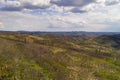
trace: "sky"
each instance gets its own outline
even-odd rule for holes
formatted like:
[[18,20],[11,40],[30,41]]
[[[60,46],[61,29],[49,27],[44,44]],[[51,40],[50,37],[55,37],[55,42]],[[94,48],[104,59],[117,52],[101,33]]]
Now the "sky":
[[120,0],[0,0],[0,30],[13,31],[80,31],[99,32],[120,32]]

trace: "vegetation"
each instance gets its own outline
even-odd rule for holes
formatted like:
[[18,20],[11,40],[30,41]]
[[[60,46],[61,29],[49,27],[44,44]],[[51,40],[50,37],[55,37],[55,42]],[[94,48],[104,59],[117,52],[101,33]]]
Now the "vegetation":
[[0,80],[120,80],[120,35],[114,35],[106,36],[108,35],[100,36],[96,36],[98,37],[92,36],[70,35],[54,34],[45,34],[40,35],[34,34],[24,34],[8,32],[9,33],[3,32],[1,32],[0,35]]

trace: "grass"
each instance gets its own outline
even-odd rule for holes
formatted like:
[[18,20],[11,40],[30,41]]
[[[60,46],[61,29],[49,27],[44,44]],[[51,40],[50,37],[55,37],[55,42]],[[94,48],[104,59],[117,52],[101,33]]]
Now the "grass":
[[[57,36],[41,35],[22,34],[16,33],[0,33],[0,80],[120,80],[120,76],[119,78],[120,72],[120,61],[119,56],[120,58],[120,52],[118,48],[106,44],[99,43],[100,40],[102,43],[102,38],[98,38],[94,37],[92,39],[90,38],[86,38],[78,36],[77,37],[70,35],[72,36],[63,36],[55,35]],[[113,44],[114,42],[111,43],[111,39],[109,43]],[[108,38],[107,41],[109,41]]]

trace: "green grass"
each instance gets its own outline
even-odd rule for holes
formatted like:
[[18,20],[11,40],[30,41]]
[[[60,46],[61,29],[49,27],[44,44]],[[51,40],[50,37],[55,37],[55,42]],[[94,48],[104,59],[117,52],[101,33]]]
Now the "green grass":
[[[67,36],[67,35],[62,37],[58,35],[54,36],[44,35],[32,35],[28,34],[10,33],[0,33],[0,80],[120,80],[120,61],[119,56],[120,58],[120,52],[118,48],[111,46],[108,44],[102,44],[102,38],[98,38],[94,37],[92,39],[90,38],[85,39],[84,37]],[[114,44],[113,39],[112,38],[112,43],[111,43],[111,39],[109,43]],[[107,41],[109,41],[108,38]]]

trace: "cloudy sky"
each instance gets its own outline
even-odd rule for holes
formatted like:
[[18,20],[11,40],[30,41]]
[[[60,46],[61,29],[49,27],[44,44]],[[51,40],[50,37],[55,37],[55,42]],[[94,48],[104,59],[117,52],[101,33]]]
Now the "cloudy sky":
[[99,32],[103,31],[112,32],[120,32],[120,0],[0,0],[0,30],[15,31],[23,30],[26,31],[92,31]]

